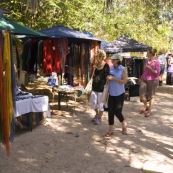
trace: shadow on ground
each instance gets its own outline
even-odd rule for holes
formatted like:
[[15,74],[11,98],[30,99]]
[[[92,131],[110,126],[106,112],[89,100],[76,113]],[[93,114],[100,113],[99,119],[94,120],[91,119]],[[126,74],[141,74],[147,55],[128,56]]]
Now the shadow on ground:
[[32,132],[25,130],[17,129],[14,141],[11,145],[11,153],[9,159],[6,155],[4,146],[1,147],[0,173],[49,173],[47,172],[56,173],[155,173],[171,173],[173,169],[173,131],[172,102],[173,100],[172,95],[164,92],[158,92],[156,96],[156,102],[151,117],[146,118],[141,114],[138,113],[143,104],[136,102],[125,101],[123,113],[128,123],[128,135],[121,135],[121,125],[116,118],[114,134],[111,138],[105,138],[104,135],[108,129],[107,113],[105,112],[103,116],[103,121],[101,125],[94,125],[91,120],[95,113],[88,106],[88,110],[85,110],[85,103],[84,99],[78,97],[75,112],[73,109],[73,102],[71,101],[67,107],[66,103],[62,101],[61,110],[58,110],[58,105],[56,102],[52,108],[50,103],[50,108],[54,110],[51,118],[47,118],[47,122],[44,124],[35,126]]

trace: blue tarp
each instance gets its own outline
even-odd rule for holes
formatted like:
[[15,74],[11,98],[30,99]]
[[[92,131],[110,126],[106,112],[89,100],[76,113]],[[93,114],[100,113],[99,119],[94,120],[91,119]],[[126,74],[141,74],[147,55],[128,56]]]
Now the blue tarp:
[[55,26],[54,26],[50,28],[45,29],[38,31],[40,32],[48,36],[48,37],[55,38],[59,38],[64,37],[72,39],[81,39],[90,40],[101,41],[101,40],[93,36],[91,36],[89,35],[67,27],[59,25]]

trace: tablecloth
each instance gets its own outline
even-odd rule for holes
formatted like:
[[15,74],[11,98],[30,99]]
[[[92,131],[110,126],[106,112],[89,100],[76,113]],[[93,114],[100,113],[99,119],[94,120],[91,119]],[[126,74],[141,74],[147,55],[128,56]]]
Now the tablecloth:
[[46,112],[48,118],[49,117],[52,115],[50,113],[49,100],[48,96],[44,96],[32,95],[34,96],[30,96],[27,98],[23,98],[25,99],[20,98],[19,100],[16,100],[16,117],[17,117],[24,114],[31,112]]

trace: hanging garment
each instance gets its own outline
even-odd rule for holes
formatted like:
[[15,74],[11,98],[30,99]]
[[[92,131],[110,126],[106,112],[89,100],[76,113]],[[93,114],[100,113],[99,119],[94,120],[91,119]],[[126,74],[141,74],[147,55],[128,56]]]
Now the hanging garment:
[[52,40],[53,54],[53,72],[60,73],[61,72],[60,59],[60,53],[59,46],[57,40],[53,39],[55,40]]
[[[71,52],[70,50],[70,53],[72,60],[73,72],[72,70],[73,78],[73,86],[76,86],[76,78],[77,80],[76,75],[76,62],[75,49],[74,43],[71,43],[70,48]],[[74,67],[75,67],[75,68],[74,69]]]
[[11,34],[9,35],[10,37],[10,46],[11,62],[11,85],[12,91],[11,89],[12,95],[12,107],[13,105],[12,110],[13,108],[12,117],[11,123],[10,136],[10,142],[13,142],[15,133],[15,124],[16,108],[16,103],[15,99],[16,91],[16,81],[15,74],[14,59],[14,55],[12,47],[13,47],[12,38]]
[[60,67],[60,55],[58,46],[58,42],[54,39],[48,39],[44,41],[43,48],[43,73],[48,74],[52,72],[60,72],[61,68]]
[[31,39],[30,42],[29,53],[27,59],[27,72],[31,74],[36,74],[37,72],[37,53],[38,43],[35,39]]
[[38,46],[37,57],[37,64],[38,68],[41,68],[42,67],[43,55],[43,40],[41,40],[38,42]]
[[6,147],[7,154],[8,156],[10,152],[9,145],[9,141],[11,126],[13,111],[12,94],[12,87],[11,70],[11,51],[9,51],[10,49],[10,36],[8,31],[4,31],[3,35],[4,39],[3,56],[3,62],[5,73],[5,89],[6,103],[6,108],[7,112],[6,117],[3,117],[4,122],[3,123],[3,124],[5,128],[5,132],[4,130],[5,135],[4,135]]
[[22,61],[22,69],[23,71],[27,71],[27,58],[29,54],[30,38],[29,40],[28,40],[25,42],[24,43],[22,53],[22,59],[21,57]]
[[60,40],[61,45],[60,49],[61,53],[61,57],[60,61],[62,73],[65,73],[65,67],[66,57],[69,52],[70,52],[68,46],[68,42],[67,38],[62,37]]
[[43,48],[43,63],[42,61],[43,65],[43,73],[47,74],[51,73],[53,69],[52,66],[52,61],[53,63],[52,56],[52,52],[53,48],[49,45],[51,45],[51,39],[48,39],[44,41]]
[[81,75],[81,85],[84,85],[83,80],[84,82],[84,69],[85,71],[84,66],[84,57],[85,53],[84,48],[84,43],[81,43],[80,48],[80,67],[81,71],[80,69]]
[[3,35],[1,30],[0,33],[0,112],[1,110],[0,117],[0,142],[5,143],[6,147],[6,151],[8,156],[10,151],[9,141],[9,137],[8,133],[9,135],[8,121],[6,100],[6,96],[4,84],[5,83],[4,78],[5,80],[4,75],[3,71],[4,73],[3,61]]

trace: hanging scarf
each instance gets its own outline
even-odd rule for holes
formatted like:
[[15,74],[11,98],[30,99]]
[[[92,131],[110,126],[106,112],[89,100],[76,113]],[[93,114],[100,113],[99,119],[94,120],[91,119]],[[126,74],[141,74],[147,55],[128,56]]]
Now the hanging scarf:
[[14,62],[14,57],[12,46],[13,48],[12,42],[12,38],[10,33],[9,37],[10,35],[10,48],[11,58],[10,56],[11,62],[11,83],[12,99],[12,104],[13,108],[12,106],[13,110],[11,124],[10,136],[10,140],[12,143],[14,138],[15,132],[15,124],[16,108],[16,100],[15,102],[16,98],[15,99],[16,95],[16,79],[15,75]]
[[11,74],[11,59],[10,42],[10,36],[8,31],[4,31],[3,35],[4,37],[4,46],[3,57],[3,61],[5,72],[5,83],[6,99],[7,112],[8,126],[8,136],[10,136],[10,131],[13,111],[12,94],[12,93],[11,89],[12,91]]
[[[3,73],[5,68],[4,66],[3,68],[3,58],[2,53],[4,56],[5,52],[2,51],[3,41],[2,42],[3,38],[3,36],[1,32],[0,39],[0,98],[2,113],[2,129],[4,141],[6,148],[6,152],[9,157],[10,152],[9,139],[9,132],[10,134],[9,126],[9,122],[7,110],[9,109],[7,109],[6,92],[5,87],[7,87],[3,84],[5,84],[5,79],[4,81],[5,77]],[[8,32],[6,31],[4,33],[6,36]],[[5,46],[4,44],[4,48],[5,50]],[[6,38],[3,39],[6,40]]]

